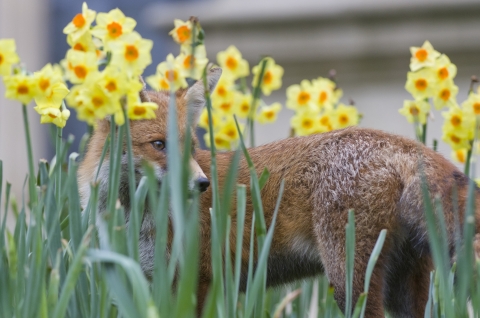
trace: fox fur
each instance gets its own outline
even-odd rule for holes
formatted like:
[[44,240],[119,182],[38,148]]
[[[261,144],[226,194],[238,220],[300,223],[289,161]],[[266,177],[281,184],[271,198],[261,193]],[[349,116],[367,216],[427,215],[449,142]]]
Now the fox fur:
[[[415,141],[403,137],[372,129],[348,128],[305,137],[291,138],[248,149],[259,175],[265,167],[271,174],[261,193],[266,223],[271,223],[281,181],[284,180],[285,188],[281,203],[268,262],[267,281],[269,287],[324,273],[335,288],[335,298],[342,311],[345,306],[345,231],[349,209],[355,209],[356,241],[353,289],[353,299],[355,303],[363,289],[365,273],[370,254],[382,229],[387,229],[386,240],[372,276],[366,309],[366,317],[383,317],[385,309],[394,317],[423,317],[429,291],[430,274],[433,264],[428,242],[418,158],[422,158],[423,169],[431,196],[439,198],[443,206],[450,250],[454,251],[455,219],[452,193],[455,187],[458,194],[458,220],[463,223],[469,179],[443,156]],[[141,160],[147,160],[152,164],[160,182],[166,170],[166,152],[155,150],[151,143],[156,140],[166,140],[169,93],[142,91],[141,98],[157,103],[156,119],[131,122],[131,132],[137,176],[141,176]],[[212,202],[212,193],[210,187],[200,196],[200,249],[199,282],[197,299],[200,312],[212,278],[210,247],[210,209]],[[109,120],[100,122],[89,143],[88,150],[79,170],[79,184],[83,204],[88,203],[90,184],[94,180],[103,147],[109,132]],[[176,99],[180,141],[184,140],[187,123],[187,110],[192,107],[197,119],[205,104],[203,84],[198,82],[190,88],[177,92]],[[141,225],[140,240],[141,267],[150,279],[153,271],[155,230],[153,217],[147,208]],[[190,159],[193,181],[210,176],[210,153],[199,148]],[[250,194],[247,189],[247,205],[242,258],[242,287],[246,284],[250,232],[253,210]],[[106,209],[109,161],[107,156],[99,173],[100,191],[100,211]],[[225,180],[232,153],[217,153],[217,160],[220,188]],[[128,179],[126,174],[121,176],[119,197],[127,212],[129,208]],[[241,159],[238,171],[238,183],[250,185],[250,176],[246,161]],[[212,91],[221,73],[221,69],[211,69],[207,78]],[[232,207],[232,246],[235,246],[235,209]],[[476,209],[476,233],[480,232],[479,213]],[[476,191],[476,206],[480,207],[480,194]],[[194,127],[189,127],[195,144]],[[126,166],[126,155],[121,162]]]

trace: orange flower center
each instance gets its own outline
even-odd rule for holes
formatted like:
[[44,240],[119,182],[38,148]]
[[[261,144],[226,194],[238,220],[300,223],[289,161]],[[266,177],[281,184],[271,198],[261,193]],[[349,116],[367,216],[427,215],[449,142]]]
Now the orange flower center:
[[440,93],[440,98],[445,101],[448,101],[450,98],[451,93],[449,89],[443,89]]
[[228,111],[232,108],[232,104],[230,103],[223,103],[220,105],[220,109],[225,110],[223,111]]
[[439,78],[443,80],[447,78],[448,78],[449,74],[448,68],[444,67],[438,70],[438,74]]
[[428,55],[428,54],[427,50],[423,49],[419,49],[415,54],[415,57],[421,62],[425,61],[427,59]]
[[167,70],[165,74],[166,77],[170,82],[175,81],[177,80],[178,76],[177,72],[174,70]]
[[311,119],[307,119],[307,118],[302,121],[302,127],[306,129],[309,129],[313,127],[313,121]]
[[113,81],[109,81],[105,86],[106,89],[110,92],[117,90],[117,87],[116,83],[112,80]]
[[219,86],[216,91],[218,95],[219,95],[223,97],[225,96],[227,92],[224,86]]
[[236,137],[236,130],[232,129],[228,129],[225,133],[227,133],[225,134],[232,138]]
[[450,139],[453,143],[460,143],[461,139],[454,135],[452,135],[451,134]]
[[135,106],[134,111],[133,111],[136,116],[141,116],[145,114],[146,112],[146,111],[145,107]]
[[270,111],[265,112],[264,114],[266,118],[271,120],[272,119],[274,118],[275,114],[275,112],[270,110]]
[[79,13],[73,18],[72,23],[76,26],[74,27],[80,28],[84,26],[86,22],[85,18],[84,18],[83,14]]
[[78,43],[74,45],[73,49],[76,50],[85,52],[86,50],[82,44],[80,43]]
[[226,65],[229,69],[233,70],[237,68],[238,63],[236,59],[232,57],[228,57],[226,61]]
[[192,59],[192,55],[188,55],[184,60],[183,64],[185,68],[191,68],[191,67],[194,63],[195,62],[195,58]]
[[103,98],[96,96],[95,95],[92,99],[92,104],[93,104],[95,108],[97,108],[101,107],[104,103],[104,102]]
[[182,43],[186,41],[190,38],[191,34],[191,30],[186,26],[182,26],[177,29],[177,36],[180,42]]
[[27,94],[29,93],[29,89],[27,85],[23,84],[20,84],[17,88],[17,93],[21,95]]
[[169,83],[164,79],[161,79],[159,85],[162,88],[160,89],[167,90],[171,87],[170,86]]
[[39,81],[39,86],[42,91],[45,91],[50,85],[50,81],[47,77],[47,79],[43,78]]
[[339,121],[341,125],[343,125],[348,124],[349,120],[348,116],[347,116],[343,114],[344,115],[340,115],[339,117]]
[[242,103],[240,107],[242,112],[248,112],[250,108],[250,107],[248,103]]
[[304,105],[309,102],[310,98],[310,94],[304,91],[302,91],[298,96],[297,102],[301,105]]
[[414,116],[418,116],[420,112],[418,107],[414,105],[412,106],[411,106],[409,110],[411,115]]
[[327,126],[330,124],[329,118],[327,116],[323,116],[322,118],[321,116],[320,122],[322,125]]
[[465,157],[465,153],[462,151],[456,151],[457,160],[461,163],[465,163],[466,159]]
[[4,59],[2,54],[0,54],[0,65],[1,65]]
[[83,79],[86,77],[87,73],[87,68],[82,65],[78,66],[75,66],[74,69],[73,68],[75,74],[78,78]]
[[422,91],[426,89],[428,84],[426,80],[424,79],[419,79],[415,81],[415,85],[416,89]]
[[319,100],[320,104],[322,104],[327,100],[328,96],[326,92],[325,91],[321,91],[319,96]]
[[111,23],[107,25],[107,28],[108,34],[110,37],[115,39],[116,38],[122,35],[122,27],[119,23],[115,22],[111,22]]
[[267,71],[264,76],[263,79],[264,83],[268,85],[269,84],[272,82],[273,78],[273,77],[270,71]]
[[139,54],[138,49],[133,45],[127,45],[125,49],[125,59],[130,62],[134,61],[138,58]]
[[477,115],[479,115],[480,113],[480,103],[475,103],[473,106],[474,113]]
[[53,119],[56,119],[58,117],[53,114],[50,113],[47,115]]
[[462,121],[460,116],[456,115],[453,115],[450,120],[451,124],[456,127],[460,125]]

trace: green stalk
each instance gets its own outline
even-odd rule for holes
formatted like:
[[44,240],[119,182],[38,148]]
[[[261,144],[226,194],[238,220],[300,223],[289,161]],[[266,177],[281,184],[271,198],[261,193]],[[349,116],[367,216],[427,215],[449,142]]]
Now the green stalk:
[[62,184],[61,186],[62,178],[62,167],[61,169],[62,161],[61,151],[62,145],[62,135],[63,129],[59,127],[57,127],[56,142],[56,165],[58,165],[57,174],[56,172],[55,179],[56,186],[55,188],[56,206],[58,210],[58,212],[60,215],[62,210],[61,203],[61,198]]
[[249,130],[250,136],[250,147],[255,147],[254,128],[254,115],[257,107],[257,103],[260,97],[262,81],[264,76],[265,71],[267,62],[267,59],[264,58],[261,62],[261,66],[260,70],[259,79],[257,85],[255,86],[252,98],[252,103],[249,116],[248,117],[247,122],[247,126]]
[[465,163],[464,170],[464,174],[467,176],[469,176],[470,172],[470,167],[472,152],[472,146],[471,146],[467,153],[466,161]]
[[33,155],[31,139],[27,110],[27,107],[24,103],[22,109],[23,113],[24,127],[27,146],[28,161],[29,173],[29,184],[30,202],[30,206],[36,205],[37,201],[36,184],[36,180],[33,159]]
[[426,142],[426,138],[427,128],[427,123],[426,123],[422,125],[422,142],[425,146]]

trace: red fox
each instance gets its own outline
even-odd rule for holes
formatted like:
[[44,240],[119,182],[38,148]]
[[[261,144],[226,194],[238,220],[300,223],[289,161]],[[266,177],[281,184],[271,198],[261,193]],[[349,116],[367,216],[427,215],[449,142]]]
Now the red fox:
[[[422,203],[421,178],[418,165],[419,155],[423,157],[423,167],[431,195],[438,195],[443,205],[448,235],[448,242],[453,251],[455,227],[452,191],[455,186],[458,190],[459,220],[463,220],[469,179],[444,157],[419,143],[403,137],[372,129],[348,128],[341,130],[304,137],[291,138],[248,149],[258,173],[266,167],[271,174],[261,193],[267,226],[271,222],[281,181],[285,181],[285,188],[279,212],[268,262],[267,286],[274,286],[295,280],[324,273],[335,288],[335,298],[341,310],[345,308],[345,228],[349,209],[354,209],[356,222],[356,247],[353,288],[354,303],[363,290],[365,273],[370,254],[382,229],[388,230],[382,251],[372,276],[366,309],[366,317],[383,317],[385,309],[395,317],[423,317],[429,291],[430,272],[433,268]],[[142,91],[140,98],[158,103],[155,120],[131,121],[131,132],[135,162],[140,167],[141,160],[147,160],[155,167],[156,175],[160,182],[166,170],[166,140],[169,93]],[[209,187],[210,163],[210,152],[198,149],[189,160],[194,180],[202,191],[200,216],[201,238],[198,297],[200,311],[212,277],[210,262],[210,223],[211,191]],[[89,184],[94,180],[104,144],[110,130],[108,119],[99,123],[89,143],[88,150],[79,170],[79,183],[83,204],[89,201]],[[203,84],[199,81],[189,88],[177,92],[176,99],[180,134],[186,131],[188,108],[192,108],[197,120],[205,104]],[[153,216],[146,214],[143,220],[140,236],[141,266],[147,277],[152,276],[155,231]],[[105,209],[109,163],[108,154],[100,170],[100,210]],[[217,158],[220,188],[226,176],[232,153],[219,153]],[[127,176],[122,176],[119,197],[128,214],[129,201]],[[246,161],[241,159],[238,173],[238,183],[249,185],[250,176]],[[213,91],[222,71],[216,68],[209,71],[208,80],[209,89]],[[251,224],[253,212],[252,201],[247,197],[246,224]],[[243,244],[243,264],[247,269],[249,243],[247,238]],[[476,209],[476,233],[480,232],[480,210]],[[250,227],[246,226],[244,237],[249,238]],[[480,208],[480,196],[477,191],[476,206]]]

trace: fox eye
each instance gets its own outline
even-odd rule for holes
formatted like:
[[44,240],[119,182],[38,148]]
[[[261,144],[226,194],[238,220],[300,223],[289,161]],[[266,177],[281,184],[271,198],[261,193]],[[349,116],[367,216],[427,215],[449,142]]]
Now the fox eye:
[[151,141],[152,146],[157,150],[164,150],[165,148],[165,142],[161,140],[156,140],[152,142]]

